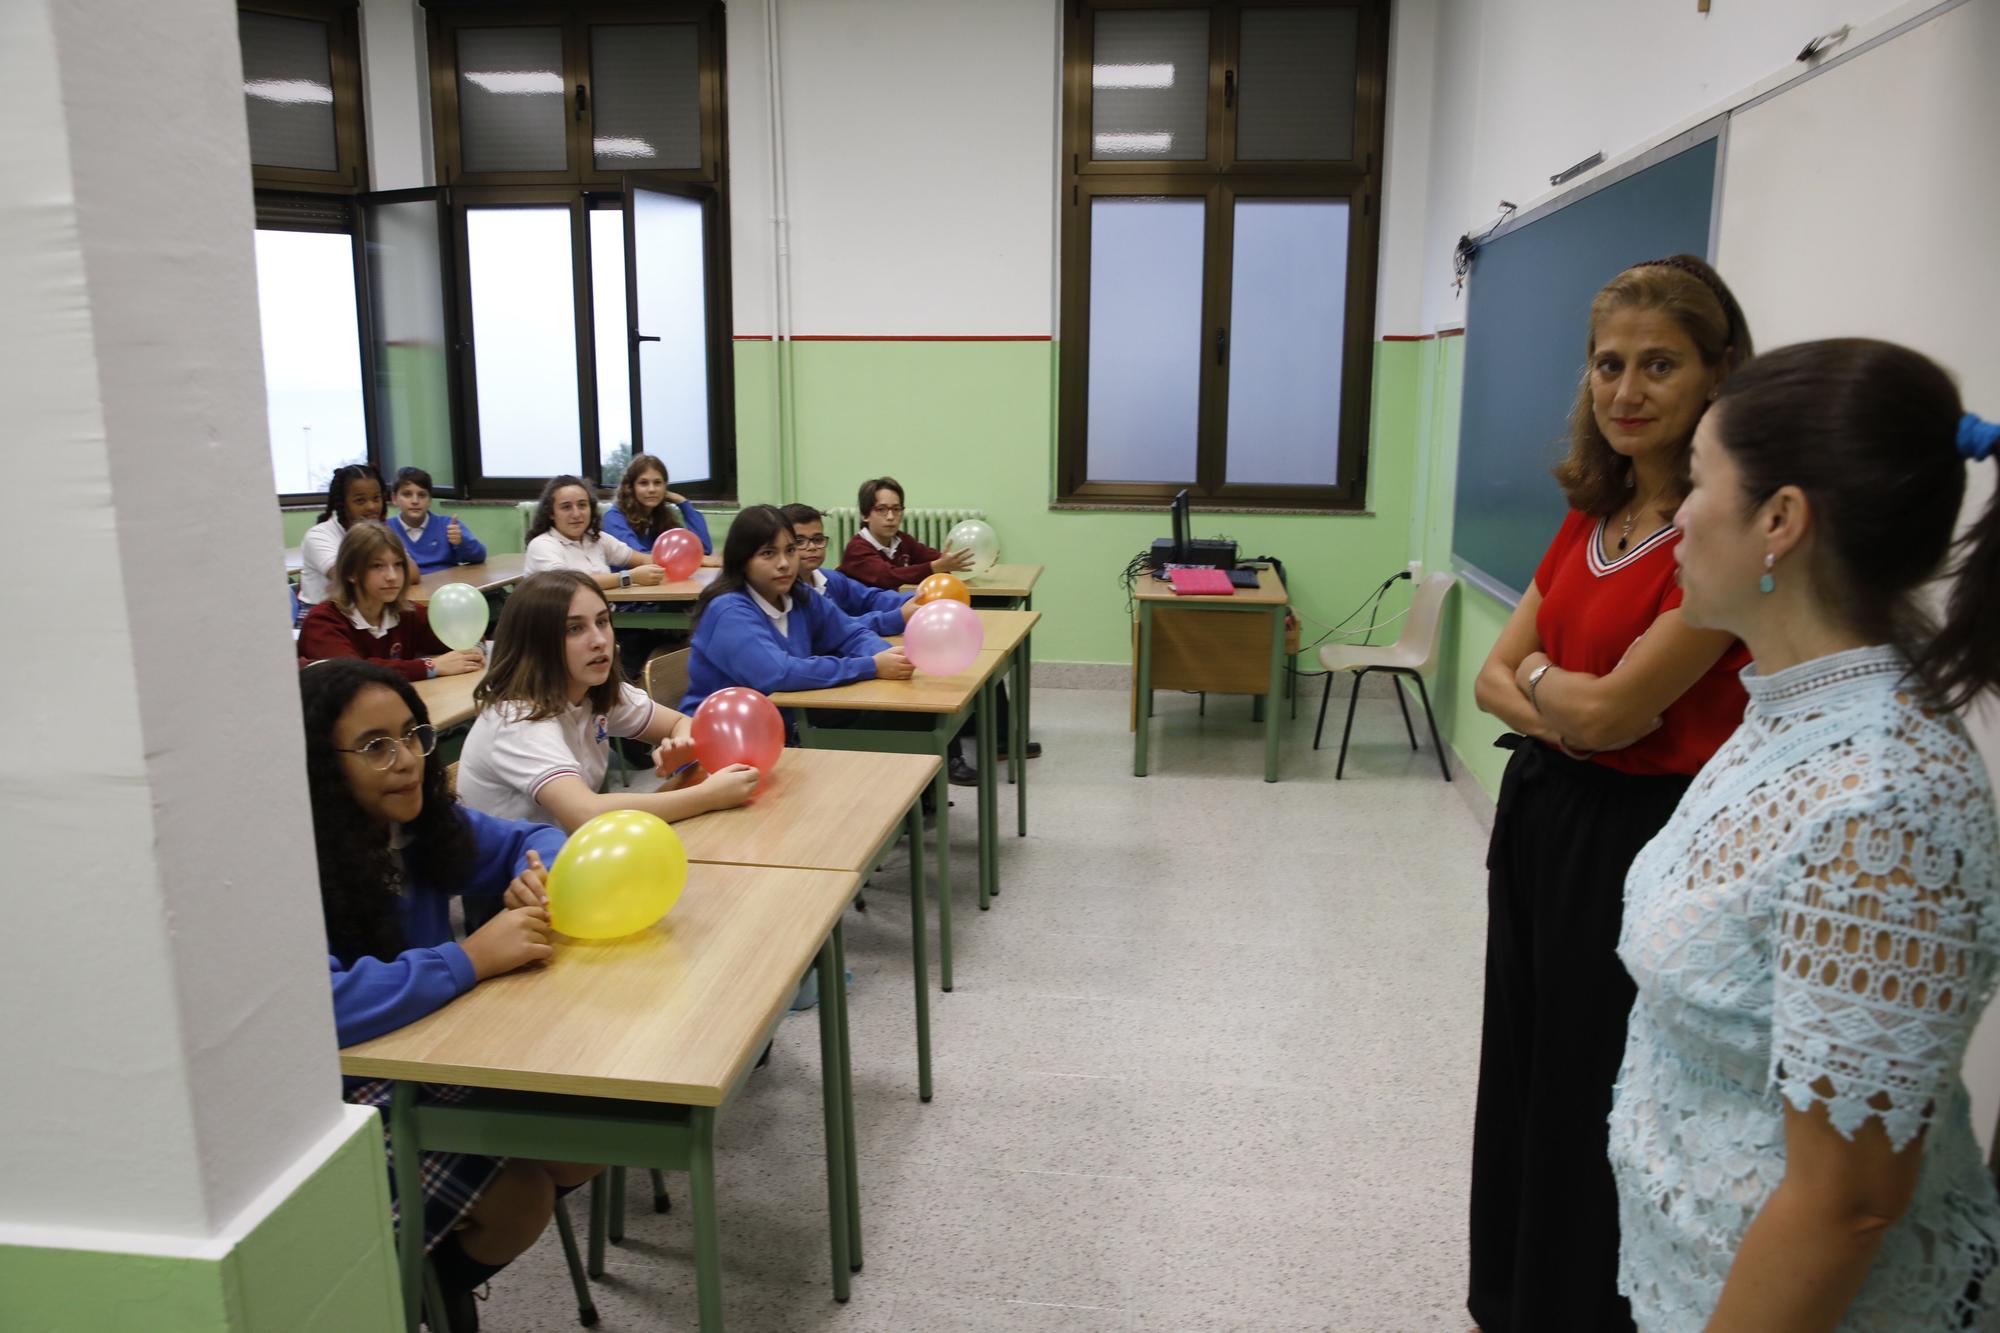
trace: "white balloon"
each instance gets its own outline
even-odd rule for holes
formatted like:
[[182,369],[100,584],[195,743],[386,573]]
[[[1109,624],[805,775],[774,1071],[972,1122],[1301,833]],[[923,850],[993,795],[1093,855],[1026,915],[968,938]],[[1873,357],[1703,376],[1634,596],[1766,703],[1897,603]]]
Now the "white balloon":
[[972,562],[963,572],[968,575],[977,576],[992,568],[998,559],[1000,550],[998,538],[992,527],[980,520],[964,520],[951,529],[945,540],[945,550],[968,550],[972,556]]

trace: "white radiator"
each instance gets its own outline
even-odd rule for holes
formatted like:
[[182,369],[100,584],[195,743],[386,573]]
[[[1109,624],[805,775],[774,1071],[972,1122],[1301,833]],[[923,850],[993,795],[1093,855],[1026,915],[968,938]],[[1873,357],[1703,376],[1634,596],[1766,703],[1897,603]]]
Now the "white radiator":
[[[901,529],[923,545],[943,550],[946,535],[959,523],[971,519],[985,520],[984,510],[975,508],[918,508],[906,510]],[[823,510],[829,543],[829,560],[837,565],[841,553],[860,527],[859,511],[852,505]]]

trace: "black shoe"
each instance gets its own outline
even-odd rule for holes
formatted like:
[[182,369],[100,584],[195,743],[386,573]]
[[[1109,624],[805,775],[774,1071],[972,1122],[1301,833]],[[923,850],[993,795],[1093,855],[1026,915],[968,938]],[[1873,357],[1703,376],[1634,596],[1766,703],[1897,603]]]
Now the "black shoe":
[[970,787],[979,786],[979,778],[977,770],[955,754],[950,760],[948,767],[948,780],[952,785]]
[[[1030,759],[1039,758],[1042,753],[1042,743],[1030,740],[1026,748],[1026,757]],[[998,762],[1006,762],[1009,756],[1008,751],[1002,747],[997,756]]]

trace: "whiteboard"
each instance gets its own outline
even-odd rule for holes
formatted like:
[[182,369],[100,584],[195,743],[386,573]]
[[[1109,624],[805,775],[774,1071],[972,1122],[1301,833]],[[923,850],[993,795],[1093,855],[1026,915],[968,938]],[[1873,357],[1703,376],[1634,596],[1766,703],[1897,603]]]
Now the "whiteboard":
[[[2000,340],[1991,327],[2000,308],[2000,82],[1993,74],[1993,55],[2000,50],[2000,0],[1971,0],[1932,14],[1907,30],[1736,112],[1730,122],[1717,241],[1717,265],[1740,299],[1760,350],[1809,339],[1857,335],[1888,339],[1922,350],[1954,374],[1969,409],[2000,419]],[[2000,1108],[2000,1015],[1989,1009],[1965,1063],[1976,1123],[1987,1146]],[[1974,738],[2000,787],[2000,712],[1988,705],[1971,719]],[[1971,466],[1964,519],[1981,513],[1994,491],[1995,463]]]

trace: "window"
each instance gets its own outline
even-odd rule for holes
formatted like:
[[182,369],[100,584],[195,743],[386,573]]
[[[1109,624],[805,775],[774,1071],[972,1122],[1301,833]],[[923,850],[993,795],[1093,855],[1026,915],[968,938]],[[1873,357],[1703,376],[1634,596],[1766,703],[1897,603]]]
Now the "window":
[[1364,505],[1386,53],[1387,5],[1303,0],[1216,0],[1203,6],[1082,0],[1069,19],[1066,44],[1059,493],[1066,501],[1157,506],[1183,486],[1210,503],[1230,506],[1359,509]]
[[352,192],[366,188],[367,174],[363,143],[357,16],[355,0],[253,0],[239,7],[239,31],[249,145],[255,185],[295,191],[321,189]]
[[663,456],[677,490],[699,498],[733,498],[735,488],[720,5],[669,1],[642,6],[580,3],[558,9],[518,9],[467,0],[434,0],[429,4],[434,126],[439,178],[449,183],[458,326],[466,333],[456,360],[469,482],[481,494],[534,494],[549,475],[571,471],[614,485],[634,451]]
[[353,235],[336,231],[300,230],[259,225],[255,248],[269,434],[277,490],[288,497],[324,493],[335,468],[371,458],[362,370]]

